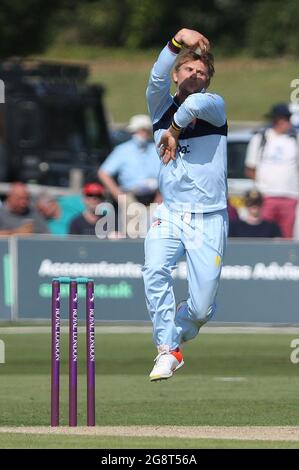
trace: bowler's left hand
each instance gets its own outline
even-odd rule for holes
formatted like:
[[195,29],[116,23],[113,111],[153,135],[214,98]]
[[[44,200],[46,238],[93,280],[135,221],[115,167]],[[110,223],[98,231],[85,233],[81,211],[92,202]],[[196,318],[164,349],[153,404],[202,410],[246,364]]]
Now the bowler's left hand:
[[162,135],[159,145],[160,157],[165,165],[167,165],[168,164],[170,160],[175,160],[176,158],[176,152],[178,144],[178,142],[179,132],[176,131],[171,127],[165,131]]

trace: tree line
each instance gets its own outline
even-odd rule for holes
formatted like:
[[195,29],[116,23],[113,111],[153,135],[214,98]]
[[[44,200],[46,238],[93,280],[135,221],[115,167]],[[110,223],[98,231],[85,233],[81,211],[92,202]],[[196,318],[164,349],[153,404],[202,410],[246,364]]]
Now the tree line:
[[298,0],[230,0],[158,0],[52,0],[48,2],[41,0],[2,0],[0,14],[0,29],[1,57],[18,56],[41,52],[53,43],[67,43],[105,47],[114,47],[133,49],[149,49],[159,47],[181,27],[187,27],[201,31],[211,40],[213,46],[224,55],[243,54],[260,57],[271,57],[284,55],[299,56],[299,4]]

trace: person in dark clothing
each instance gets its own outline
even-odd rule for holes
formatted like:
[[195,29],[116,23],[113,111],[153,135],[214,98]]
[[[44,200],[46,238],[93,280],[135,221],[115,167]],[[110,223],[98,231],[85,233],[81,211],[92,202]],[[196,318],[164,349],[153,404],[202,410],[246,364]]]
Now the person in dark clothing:
[[235,207],[231,204],[229,200],[228,199],[227,207],[229,222],[235,221],[239,220],[239,216],[237,211]]
[[263,199],[262,194],[255,190],[250,190],[245,195],[245,205],[247,209],[247,215],[245,220],[238,220],[230,222],[229,233],[229,237],[263,237],[268,238],[283,237],[279,227],[276,223],[267,221],[263,219],[261,209],[262,209]]
[[84,201],[86,208],[82,213],[71,220],[69,230],[69,234],[78,235],[95,235],[95,230],[96,224],[101,217],[95,213],[97,207],[100,203],[104,201],[104,190],[103,186],[98,183],[87,183],[83,188]]

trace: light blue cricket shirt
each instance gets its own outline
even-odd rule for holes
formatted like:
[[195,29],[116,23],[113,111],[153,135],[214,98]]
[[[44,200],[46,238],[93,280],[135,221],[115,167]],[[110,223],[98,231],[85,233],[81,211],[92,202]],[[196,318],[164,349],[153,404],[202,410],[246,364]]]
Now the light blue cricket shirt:
[[227,124],[225,108],[223,99],[217,94],[208,93],[204,91],[192,94],[180,105],[170,93],[171,79],[171,72],[177,55],[167,45],[162,51],[151,72],[147,92],[148,109],[153,122],[154,136],[157,148],[164,130],[169,128],[173,119],[177,125],[183,128],[181,132],[175,161],[171,161],[166,165],[161,164],[159,179],[159,187],[166,205],[171,210],[201,213],[207,213],[222,210],[227,207]]
[[115,148],[107,158],[100,168],[111,176],[118,176],[118,182],[123,191],[133,191],[141,187],[146,180],[158,180],[160,165],[160,161],[155,146],[154,142],[140,143],[138,139],[133,136],[130,140],[115,147]]

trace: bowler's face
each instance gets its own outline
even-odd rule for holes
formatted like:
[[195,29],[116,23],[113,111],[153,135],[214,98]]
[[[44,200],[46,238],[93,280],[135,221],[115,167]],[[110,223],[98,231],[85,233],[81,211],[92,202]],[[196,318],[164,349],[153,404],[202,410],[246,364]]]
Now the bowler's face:
[[189,61],[181,65],[179,69],[173,73],[173,77],[176,84],[177,84],[178,90],[180,92],[188,95],[193,93],[200,92],[203,88],[207,88],[209,83],[208,76],[208,68],[204,63],[199,60]]

